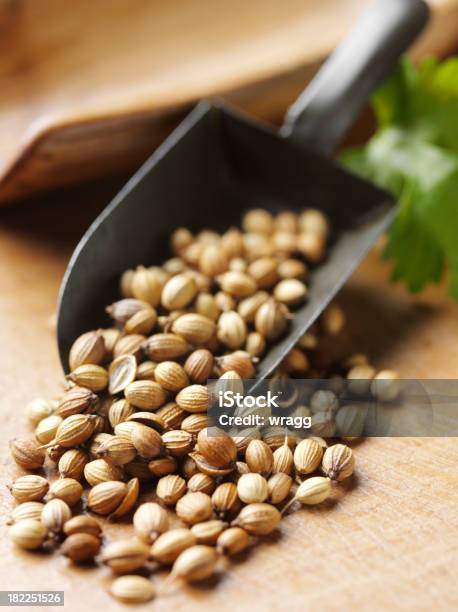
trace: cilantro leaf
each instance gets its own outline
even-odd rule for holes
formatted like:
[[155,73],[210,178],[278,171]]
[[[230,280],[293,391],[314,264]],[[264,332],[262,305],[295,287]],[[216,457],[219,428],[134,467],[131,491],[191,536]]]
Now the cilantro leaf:
[[398,70],[375,95],[373,105],[379,129],[365,146],[345,151],[340,160],[352,170],[395,194],[400,200],[400,212],[390,231],[384,257],[394,261],[393,280],[403,280],[411,291],[420,291],[429,282],[439,282],[446,263],[449,273],[449,287],[451,295],[458,299],[458,58],[453,58],[442,63],[429,59],[416,68],[407,60],[403,61]]

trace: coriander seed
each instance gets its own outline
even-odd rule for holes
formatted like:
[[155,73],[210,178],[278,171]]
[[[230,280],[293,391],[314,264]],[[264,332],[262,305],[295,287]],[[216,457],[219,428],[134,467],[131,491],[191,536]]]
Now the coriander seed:
[[267,535],[276,529],[280,521],[281,516],[279,511],[275,507],[265,503],[254,503],[246,506],[242,509],[236,519],[232,522],[232,526],[237,526],[242,528],[252,535]]
[[160,535],[168,530],[169,524],[168,513],[158,504],[151,502],[140,504],[133,517],[133,521],[135,532],[141,540],[149,544],[153,543]]
[[45,450],[40,447],[34,440],[28,439],[14,439],[10,444],[10,448],[13,458],[18,465],[24,469],[29,470],[34,470],[39,469],[43,466],[45,459]]
[[53,482],[50,486],[48,494],[48,499],[59,499],[65,502],[70,506],[72,506],[79,502],[83,494],[83,487],[78,481],[72,478],[62,478]]
[[216,544],[217,552],[229,556],[235,555],[247,549],[250,543],[250,537],[246,531],[239,527],[231,527],[221,533],[218,538]]
[[134,604],[145,603],[152,600],[155,595],[155,590],[153,585],[146,577],[135,575],[126,575],[115,579],[111,585],[110,591],[113,596],[120,601],[127,604]]
[[267,482],[268,492],[268,501],[275,505],[282,503],[288,496],[292,487],[293,482],[291,476],[282,472],[277,472],[271,476]]
[[172,579],[177,578],[181,578],[189,582],[194,582],[206,579],[213,575],[215,571],[218,558],[215,549],[209,546],[199,545],[195,545],[183,551],[174,563],[170,577]]
[[114,541],[103,548],[101,556],[101,561],[110,568],[113,572],[122,574],[134,571],[143,567],[149,556],[150,552],[149,548],[146,544],[135,538]]
[[355,463],[354,455],[352,449],[345,445],[341,444],[336,444],[326,449],[325,454],[324,452],[322,467],[324,472],[330,479],[340,481],[350,477],[354,471]]
[[237,490],[238,496],[242,502],[248,504],[264,502],[268,496],[268,484],[264,477],[256,473],[251,473],[240,476],[237,484]]
[[195,536],[198,544],[215,545],[219,536],[229,524],[220,520],[208,520],[210,521],[201,522],[196,524],[191,527],[191,531]]
[[183,551],[197,543],[196,536],[189,529],[181,528],[177,528],[166,532],[159,536],[153,544],[151,548],[151,555],[153,559],[164,565],[171,565]]
[[331,492],[331,481],[329,478],[319,477],[312,477],[302,482],[297,490],[295,495],[291,501],[283,508],[282,513],[283,515],[296,500],[301,502],[304,505],[315,505],[321,503],[327,499]]
[[70,559],[74,563],[84,563],[93,562],[100,550],[100,538],[88,533],[82,533],[80,532],[69,535],[64,542],[61,549],[62,554]]
[[33,519],[24,519],[9,528],[9,534],[10,538],[16,546],[25,550],[35,550],[42,547],[45,542],[47,534],[46,528],[40,521]]
[[41,517],[44,506],[44,503],[36,501],[30,501],[21,503],[13,509],[11,516],[7,524],[12,524],[17,523],[23,520],[29,519],[33,519],[41,521]]
[[108,481],[95,485],[89,492],[87,500],[88,508],[95,513],[103,515],[107,515],[114,511],[120,505],[127,493],[127,486],[125,483],[114,481]]
[[54,412],[54,407],[53,403],[45,399],[39,398],[32,400],[26,405],[25,410],[25,414],[27,418],[32,426],[36,427],[40,421],[49,416]]
[[57,498],[55,499],[51,499],[44,506],[41,516],[41,521],[48,531],[51,534],[55,537],[61,533],[65,524],[72,516],[71,510],[68,504],[62,500]]
[[228,466],[235,461],[237,454],[237,448],[233,439],[222,431],[215,428],[205,428],[200,431],[197,438],[197,442],[199,447],[199,452],[209,464],[219,468],[223,468]]
[[320,445],[313,439],[308,438],[300,441],[294,452],[294,462],[296,470],[299,474],[308,474],[313,472],[320,466],[323,455],[323,451]]
[[49,482],[43,477],[36,475],[26,475],[16,479],[11,488],[12,496],[20,503],[34,501],[41,501],[49,490]]
[[156,493],[160,500],[167,505],[175,505],[178,501],[186,492],[186,481],[178,475],[172,474],[163,477],[157,482]]
[[70,536],[76,534],[87,534],[95,537],[100,538],[102,534],[102,529],[98,521],[94,518],[88,515],[77,515],[65,522],[63,529],[65,535]]
[[245,455],[245,460],[251,471],[266,476],[271,473],[273,466],[273,453],[269,446],[261,440],[254,439],[249,442]]
[[201,492],[189,492],[178,500],[176,506],[176,515],[187,524],[192,525],[208,520],[211,516],[213,511],[211,498],[208,495]]

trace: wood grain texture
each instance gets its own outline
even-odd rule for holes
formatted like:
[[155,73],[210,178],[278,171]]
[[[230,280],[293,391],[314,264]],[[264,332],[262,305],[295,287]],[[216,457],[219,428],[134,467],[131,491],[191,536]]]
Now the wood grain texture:
[[[452,610],[458,607],[456,568],[458,557],[458,439],[369,439],[356,446],[357,469],[355,478],[336,488],[332,499],[319,508],[301,510],[285,518],[278,534],[265,540],[245,557],[230,564],[218,580],[200,587],[174,588],[147,606],[139,606],[137,610],[248,612],[284,609],[292,612],[308,610]],[[51,320],[60,279],[73,246],[98,209],[102,207],[119,185],[115,183],[72,193],[61,193],[2,213],[0,231],[0,321],[0,430],[2,453],[0,476],[0,589],[64,589],[67,611],[128,609],[114,602],[106,592],[110,579],[106,570],[69,567],[66,559],[57,555],[34,554],[14,550],[6,536],[5,520],[13,505],[6,486],[19,471],[8,458],[7,441],[27,431],[22,409],[28,400],[38,395],[51,397],[60,392],[62,382]],[[432,288],[420,297],[412,298],[401,289],[387,284],[387,266],[381,264],[375,249],[339,296],[348,313],[348,331],[333,349],[344,352],[351,347],[368,351],[377,367],[396,367],[404,377],[458,377],[458,306],[446,297],[443,287]],[[129,525],[108,525],[108,539],[131,533]],[[162,588],[163,575],[152,576],[158,589]],[[65,202],[65,217],[60,213]]]
[[[60,0],[0,0],[0,203],[6,203],[37,191],[138,167],[178,121],[185,109],[201,98],[222,94],[256,116],[266,118],[278,115],[296,98],[318,66],[344,35],[369,0],[291,0],[286,4],[272,0],[221,0],[217,3],[202,0],[165,2],[158,0],[77,0],[68,5]],[[430,53],[442,55],[456,47],[458,40],[458,0],[429,0],[433,9],[431,23],[413,51],[417,57]]]

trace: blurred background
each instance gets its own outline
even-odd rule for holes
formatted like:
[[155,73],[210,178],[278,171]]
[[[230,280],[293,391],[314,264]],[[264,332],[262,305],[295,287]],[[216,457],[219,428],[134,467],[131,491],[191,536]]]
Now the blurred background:
[[[369,1],[365,0],[219,0],[213,3],[206,0],[74,0],[70,3],[59,0],[0,0],[0,203],[5,204],[57,187],[80,184],[96,178],[130,173],[141,163],[194,103],[204,97],[222,95],[253,115],[270,121],[279,122],[288,106],[305,86],[320,64],[344,36]],[[432,54],[441,58],[458,47],[458,0],[428,0],[433,12],[430,25],[411,52],[416,59]]]

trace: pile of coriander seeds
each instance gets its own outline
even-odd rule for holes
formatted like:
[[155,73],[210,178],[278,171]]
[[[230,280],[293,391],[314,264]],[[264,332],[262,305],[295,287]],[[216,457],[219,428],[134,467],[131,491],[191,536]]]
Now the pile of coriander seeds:
[[[256,208],[244,216],[241,230],[233,228],[221,235],[206,229],[195,236],[185,229],[177,229],[170,239],[173,257],[160,266],[125,271],[120,281],[121,299],[106,308],[114,324],[110,328],[90,331],[76,339],[69,354],[68,390],[56,401],[34,400],[26,406],[26,416],[34,428],[34,436],[11,441],[11,454],[19,466],[31,473],[17,478],[10,487],[17,504],[11,515],[10,537],[16,546],[30,551],[55,546],[74,563],[101,563],[113,571],[112,595],[127,604],[151,600],[157,591],[152,579],[134,573],[141,569],[170,568],[169,581],[179,579],[191,582],[204,580],[223,568],[219,558],[238,554],[278,528],[282,515],[293,507],[322,503],[332,492],[332,488],[353,473],[355,461],[352,449],[334,437],[338,395],[313,396],[309,405],[297,409],[312,416],[312,437],[300,440],[281,430],[263,430],[252,436],[208,435],[208,378],[248,379],[256,376],[256,366],[268,347],[285,335],[295,307],[306,301],[308,265],[316,265],[325,255],[330,226],[321,212],[310,208],[299,215],[286,211],[275,216]],[[346,320],[338,305],[332,305],[285,359],[276,376],[305,378],[328,376],[314,365],[312,356],[326,336],[339,334]],[[369,385],[382,377],[397,382],[397,373],[386,371],[377,373],[362,355],[354,355],[339,368],[359,386],[363,378]],[[104,519],[112,521],[131,516],[135,537],[111,541],[103,537]],[[40,474],[45,464],[57,477],[50,483]]]

